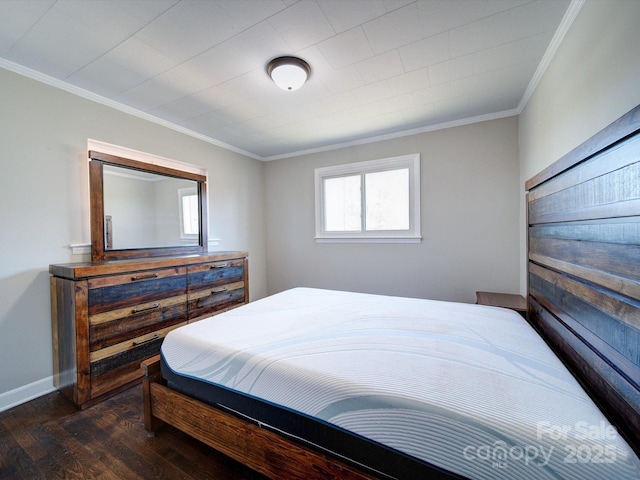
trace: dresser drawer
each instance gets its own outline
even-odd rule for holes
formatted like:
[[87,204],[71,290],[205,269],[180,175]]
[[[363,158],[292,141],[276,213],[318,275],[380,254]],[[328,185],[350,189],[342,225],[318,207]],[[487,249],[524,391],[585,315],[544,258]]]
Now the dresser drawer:
[[155,331],[126,340],[98,350],[93,351],[89,354],[91,382],[91,396],[97,396],[127,382],[137,379],[140,375],[140,365],[141,361],[159,353],[162,342],[168,332],[188,323],[184,321]]
[[188,299],[188,315],[190,321],[201,317],[212,315],[231,308],[245,303],[245,286],[244,282],[238,282],[221,286],[196,291],[189,294]]
[[207,288],[244,281],[244,259],[238,259],[236,260],[214,262],[188,267],[187,271],[188,293]]
[[89,316],[89,346],[91,352],[115,345],[129,339],[150,333],[187,320],[187,296],[184,294],[117,309]]
[[138,272],[127,274],[93,278],[88,281],[88,315],[93,315],[126,307],[144,304],[167,297],[186,294],[186,267],[181,267]]
[[245,264],[243,259],[215,262],[194,266],[189,266],[187,270],[188,298],[188,318],[192,320],[217,313],[242,304],[246,302],[245,268]]

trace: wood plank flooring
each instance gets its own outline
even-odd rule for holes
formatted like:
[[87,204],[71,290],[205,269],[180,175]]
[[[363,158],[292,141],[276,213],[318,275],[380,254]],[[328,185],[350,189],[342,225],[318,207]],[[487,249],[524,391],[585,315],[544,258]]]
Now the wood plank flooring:
[[0,413],[0,479],[102,479],[106,480],[155,479],[179,480],[184,479],[246,480],[265,480],[262,476],[166,424],[155,436],[150,436],[144,428],[142,414],[142,387],[137,386],[81,412],[57,392],[52,393]]

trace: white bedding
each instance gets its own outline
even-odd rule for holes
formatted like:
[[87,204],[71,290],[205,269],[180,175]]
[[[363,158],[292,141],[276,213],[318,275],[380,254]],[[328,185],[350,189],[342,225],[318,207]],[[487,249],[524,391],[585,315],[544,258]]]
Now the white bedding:
[[640,462],[568,371],[535,332],[517,313],[504,309],[473,305],[303,288],[295,288],[170,332],[162,345],[162,355],[175,373],[221,385],[320,419],[453,472],[475,479],[640,479]]

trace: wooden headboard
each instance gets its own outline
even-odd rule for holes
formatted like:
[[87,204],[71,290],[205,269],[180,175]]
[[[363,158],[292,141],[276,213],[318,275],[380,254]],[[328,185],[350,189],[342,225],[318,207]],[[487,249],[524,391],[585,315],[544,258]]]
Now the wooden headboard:
[[528,319],[570,369],[621,433],[640,455],[640,442],[640,105],[526,182],[528,216]]

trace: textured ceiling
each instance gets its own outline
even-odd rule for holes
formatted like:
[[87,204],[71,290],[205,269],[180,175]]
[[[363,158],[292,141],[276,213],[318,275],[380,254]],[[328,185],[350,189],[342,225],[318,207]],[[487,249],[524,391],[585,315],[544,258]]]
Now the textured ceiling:
[[[439,125],[516,114],[529,91],[567,20],[565,14],[575,4],[567,0],[206,0],[0,0],[0,66],[47,81],[113,106],[135,112],[256,158],[269,159],[435,128]],[[297,55],[312,65],[311,79],[299,90],[288,93],[277,88],[264,71],[267,61],[281,55]]]

